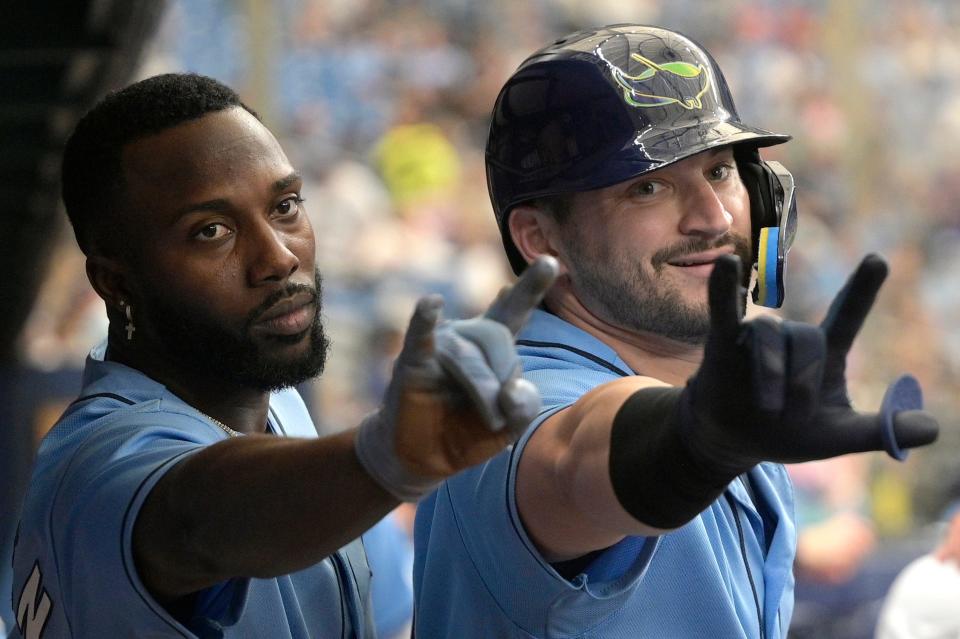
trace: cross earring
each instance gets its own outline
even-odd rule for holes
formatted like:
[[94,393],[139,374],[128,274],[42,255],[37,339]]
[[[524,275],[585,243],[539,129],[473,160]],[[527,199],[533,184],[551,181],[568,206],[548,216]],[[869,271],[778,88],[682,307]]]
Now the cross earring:
[[132,306],[121,300],[119,305],[126,310],[125,311],[127,322],[126,326],[124,327],[127,333],[127,340],[132,341],[134,331],[136,330],[132,320]]

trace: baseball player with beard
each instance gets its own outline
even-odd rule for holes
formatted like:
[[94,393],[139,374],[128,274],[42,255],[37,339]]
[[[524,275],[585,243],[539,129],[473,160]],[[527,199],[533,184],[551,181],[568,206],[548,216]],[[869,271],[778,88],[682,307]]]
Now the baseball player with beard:
[[80,121],[66,146],[63,167],[63,196],[93,286],[106,305],[110,331],[86,362],[82,391],[40,445],[14,552],[13,638],[202,637],[373,637],[368,599],[370,575],[359,536],[403,500],[415,501],[445,477],[489,457],[514,440],[537,411],[541,400],[531,384],[520,378],[513,336],[554,278],[556,264],[543,259],[478,318],[442,323],[440,297],[423,298],[415,311],[382,406],[355,429],[320,439],[295,386],[322,371],[327,346],[320,315],[320,277],[315,267],[314,235],[301,195],[302,179],[272,134],[232,90],[209,78],[184,73],[149,78],[108,96]]
[[901,459],[906,449],[933,442],[939,426],[921,407],[919,388],[911,376],[896,381],[878,413],[854,410],[846,390],[844,361],[888,269],[881,258],[868,255],[838,295],[820,326],[779,320],[763,315],[745,322],[744,307],[752,271],[756,271],[755,303],[776,307],[782,302],[784,264],[797,225],[792,178],[784,166],[763,160],[758,150],[790,139],[741,122],[719,66],[698,43],[672,30],[640,25],[616,25],[569,34],[530,56],[506,82],[494,107],[486,154],[489,190],[509,261],[518,274],[546,255],[560,262],[560,276],[517,340],[526,375],[543,394],[544,408],[515,446],[449,480],[419,506],[416,525],[415,628],[417,637],[617,638],[626,637],[785,637],[791,619],[796,538],[790,484],[782,464],[881,449]]

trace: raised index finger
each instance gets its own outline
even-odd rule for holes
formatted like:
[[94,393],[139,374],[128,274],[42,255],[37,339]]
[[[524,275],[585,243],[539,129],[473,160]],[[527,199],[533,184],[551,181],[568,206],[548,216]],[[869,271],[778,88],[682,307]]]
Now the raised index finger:
[[443,305],[443,298],[438,295],[428,295],[419,299],[404,338],[404,345],[397,359],[411,365],[421,362],[434,353],[434,330],[441,317]]
[[528,266],[514,284],[501,292],[483,316],[505,325],[514,335],[522,328],[531,313],[537,306],[558,275],[559,267],[555,258],[548,256],[542,256]]
[[869,254],[863,259],[858,267],[835,297],[821,325],[825,332],[829,351],[844,354],[848,351],[871,309],[877,294],[888,273],[888,266],[882,258],[875,254]]
[[720,256],[715,262],[713,270],[710,275],[709,284],[709,299],[711,326],[711,333],[725,343],[730,343],[737,334],[740,325],[741,289],[741,266],[739,258],[733,255]]

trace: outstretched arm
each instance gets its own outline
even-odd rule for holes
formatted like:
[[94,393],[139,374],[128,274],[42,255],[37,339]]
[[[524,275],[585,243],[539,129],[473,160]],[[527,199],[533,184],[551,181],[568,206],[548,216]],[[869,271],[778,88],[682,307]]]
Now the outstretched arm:
[[317,440],[289,439],[264,435],[237,436],[208,447],[170,469],[150,493],[137,518],[133,538],[133,551],[140,578],[157,600],[165,604],[233,577],[272,577],[300,570],[322,559],[361,534],[398,504],[397,500],[373,481],[358,462],[354,451],[355,429]]
[[440,298],[422,299],[413,317],[383,405],[357,429],[316,440],[291,440],[260,435],[232,438],[196,453],[171,469],[154,487],[137,517],[133,539],[133,553],[143,582],[159,601],[166,603],[233,577],[271,577],[289,573],[316,563],[365,531],[402,500],[416,500],[449,475],[488,458],[514,440],[540,407],[537,391],[520,377],[520,368],[513,343],[514,335],[556,277],[556,263],[550,259],[532,265],[516,284],[502,293],[483,318],[440,323]]
[[611,546],[627,535],[654,535],[663,532],[638,520],[625,510],[617,498],[610,478],[609,465],[612,426],[620,407],[634,394],[644,388],[663,386],[662,382],[648,377],[625,377],[595,388],[568,408],[547,419],[537,430],[525,447],[519,464],[516,493],[518,508],[526,530],[547,561],[556,562],[578,557],[591,551]]
[[899,456],[901,450],[930,443],[937,437],[937,420],[919,409],[916,400],[896,397],[882,413],[860,413],[851,407],[846,390],[845,357],[871,306],[888,269],[877,256],[868,256],[838,295],[821,326],[776,321],[768,317],[742,322],[739,260],[729,256],[718,260],[709,281],[711,326],[701,367],[684,387],[667,387],[645,378],[625,378],[599,388],[544,424],[530,441],[520,464],[517,494],[522,520],[549,560],[568,559],[612,544],[627,534],[645,534],[679,527],[697,515],[719,496],[732,479],[762,461],[799,462],[873,450],[886,450]]

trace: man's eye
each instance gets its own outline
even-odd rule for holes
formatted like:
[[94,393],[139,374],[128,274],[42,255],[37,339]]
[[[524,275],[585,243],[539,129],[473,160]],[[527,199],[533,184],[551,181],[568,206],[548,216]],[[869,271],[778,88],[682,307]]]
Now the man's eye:
[[221,223],[212,223],[201,228],[194,236],[197,239],[205,241],[221,239],[226,236],[231,232],[228,227]]
[[721,164],[713,168],[710,173],[711,177],[715,180],[722,180],[728,177],[732,171],[732,167],[727,164]]
[[277,212],[282,216],[287,216],[294,215],[301,211],[301,206],[305,199],[299,196],[292,196],[286,199],[285,199],[278,204],[276,208]]
[[644,197],[649,197],[655,195],[661,191],[664,186],[658,182],[652,181],[643,181],[645,182],[640,182],[634,185],[634,193],[639,196]]

